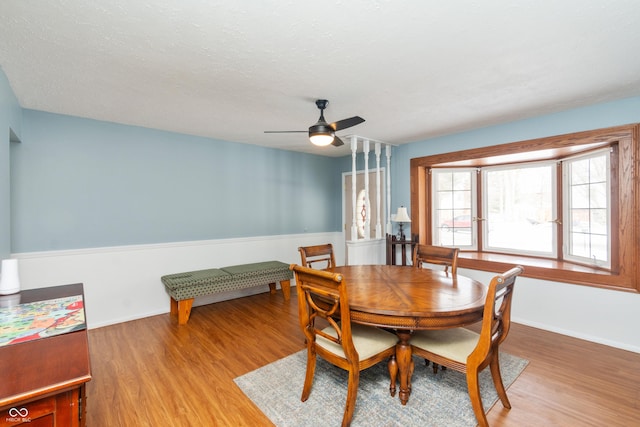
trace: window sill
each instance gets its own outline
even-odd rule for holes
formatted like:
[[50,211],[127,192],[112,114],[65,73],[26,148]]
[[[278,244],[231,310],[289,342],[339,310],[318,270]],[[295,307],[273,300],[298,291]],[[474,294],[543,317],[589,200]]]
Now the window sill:
[[458,261],[458,267],[484,271],[499,272],[505,271],[516,265],[524,266],[524,272],[523,276],[537,279],[583,285],[608,289],[622,290],[637,293],[636,285],[632,278],[622,272],[618,273],[571,263],[539,258],[493,253],[460,251]]

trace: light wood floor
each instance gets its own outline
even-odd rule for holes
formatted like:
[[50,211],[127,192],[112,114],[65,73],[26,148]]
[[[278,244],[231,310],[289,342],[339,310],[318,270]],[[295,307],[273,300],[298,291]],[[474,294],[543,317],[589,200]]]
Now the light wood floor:
[[[304,348],[302,335],[297,322],[297,303],[294,294],[290,302],[284,302],[280,292],[274,295],[267,293],[194,308],[188,324],[180,327],[170,319],[168,314],[91,330],[89,336],[93,379],[87,387],[87,425],[91,427],[110,426],[268,426],[272,424],[235,385],[232,379]],[[499,402],[487,413],[491,426],[640,426],[640,354],[616,349],[516,324],[501,350],[530,360],[529,366],[508,390],[513,409],[505,410]],[[303,384],[291,384],[298,389]]]

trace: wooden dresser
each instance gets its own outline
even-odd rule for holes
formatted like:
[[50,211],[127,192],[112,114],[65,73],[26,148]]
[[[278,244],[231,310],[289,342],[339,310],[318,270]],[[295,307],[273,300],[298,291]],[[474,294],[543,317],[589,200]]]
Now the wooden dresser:
[[[91,378],[87,332],[86,325],[83,329],[7,345],[0,346],[0,426],[10,426],[23,425],[32,427],[41,426],[84,426],[86,409],[85,385]],[[19,304],[32,303],[82,295],[82,316],[84,320],[84,297],[82,284],[69,285],[21,291]]]

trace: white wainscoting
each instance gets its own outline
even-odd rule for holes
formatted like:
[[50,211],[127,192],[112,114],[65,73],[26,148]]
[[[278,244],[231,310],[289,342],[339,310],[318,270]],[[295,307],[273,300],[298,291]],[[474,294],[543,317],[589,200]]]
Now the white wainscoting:
[[[338,265],[345,265],[345,245],[342,232],[335,232],[172,243],[166,244],[129,246],[76,250],[11,254],[18,259],[21,289],[29,289],[84,282],[88,327],[94,328],[169,312],[169,298],[160,279],[162,275],[273,259],[288,263],[299,263],[298,247],[326,243],[333,243]],[[536,280],[524,277],[517,280],[512,315],[515,322],[640,353],[640,334],[636,331],[640,320],[640,294]],[[269,291],[266,286],[197,298],[194,306]],[[459,268],[460,274],[488,283],[493,274]]]
[[[640,322],[640,294],[562,283],[539,280],[519,276],[515,284],[512,311],[512,321],[518,323],[606,345],[640,353],[640,335],[637,329]],[[495,274],[487,272],[458,268],[458,274],[473,278],[487,284]]]
[[[88,328],[94,328],[169,312],[169,298],[160,279],[164,275],[189,271],[271,260],[276,260],[288,263],[300,263],[298,247],[332,242],[338,264],[344,265],[345,253],[342,233],[337,232],[199,241],[58,251],[23,253],[12,254],[12,258],[18,258],[21,289],[30,289],[77,283],[84,283],[85,300]],[[196,298],[194,305],[200,305],[268,291],[268,285]]]
[[346,241],[347,251],[347,265],[377,265],[386,263],[386,239],[366,239],[368,240]]

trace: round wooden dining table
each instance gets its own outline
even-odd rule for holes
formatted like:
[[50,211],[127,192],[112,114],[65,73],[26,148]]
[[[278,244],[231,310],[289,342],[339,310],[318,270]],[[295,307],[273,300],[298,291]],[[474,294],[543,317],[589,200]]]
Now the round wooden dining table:
[[[399,373],[399,397],[403,406],[408,401],[411,389],[411,377],[413,366],[410,342],[410,338],[412,330],[429,329],[441,329],[465,326],[481,321],[486,297],[486,286],[473,279],[436,270],[406,266],[382,265],[364,265],[335,267],[332,271],[343,275],[346,281],[352,322],[392,329],[397,333],[399,339],[396,348],[396,360]],[[395,395],[395,384],[392,383],[391,394]]]

